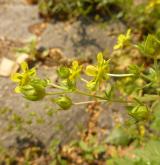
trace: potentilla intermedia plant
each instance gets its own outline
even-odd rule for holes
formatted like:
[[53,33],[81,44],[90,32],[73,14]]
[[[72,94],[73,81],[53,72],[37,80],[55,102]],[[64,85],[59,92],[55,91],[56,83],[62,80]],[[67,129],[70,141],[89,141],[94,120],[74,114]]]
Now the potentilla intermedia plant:
[[[111,67],[112,59],[105,59],[102,52],[98,53],[97,58],[97,64],[85,66],[79,64],[78,61],[73,61],[71,67],[62,66],[57,69],[57,73],[59,77],[59,82],[56,84],[47,79],[41,79],[37,74],[35,68],[29,69],[28,65],[24,61],[21,65],[22,72],[13,74],[11,80],[17,83],[17,87],[15,89],[16,93],[21,93],[23,97],[29,100],[34,101],[40,101],[44,99],[44,97],[53,96],[52,102],[58,106],[60,110],[68,110],[73,106],[77,106],[81,104],[88,104],[94,102],[107,102],[105,103],[117,102],[126,106],[129,115],[133,117],[137,121],[146,121],[151,120],[152,116],[152,106],[160,99],[159,95],[160,91],[160,80],[159,76],[160,70],[158,63],[158,54],[156,55],[157,51],[155,49],[160,45],[159,39],[150,35],[145,39],[147,40],[136,46],[132,44],[131,35],[131,30],[128,30],[126,35],[121,34],[118,38],[118,40],[115,47],[115,51],[123,49],[128,46],[140,49],[141,52],[145,53],[153,58],[154,64],[147,68],[133,64],[129,68],[128,73],[111,73]],[[120,87],[116,84],[121,80],[131,81],[132,83],[129,84],[129,88],[135,88],[135,91],[133,92],[123,94]],[[70,93],[77,95],[82,95],[87,96],[93,100],[81,102],[74,102],[70,97]],[[84,83],[85,89],[79,89],[78,82]],[[138,86],[135,86],[140,79],[142,83],[138,83]],[[128,88],[125,82],[123,88]],[[154,42],[148,42],[151,38]],[[147,43],[149,47],[146,48],[146,44],[143,43]],[[87,76],[89,77],[87,79],[83,78]]]

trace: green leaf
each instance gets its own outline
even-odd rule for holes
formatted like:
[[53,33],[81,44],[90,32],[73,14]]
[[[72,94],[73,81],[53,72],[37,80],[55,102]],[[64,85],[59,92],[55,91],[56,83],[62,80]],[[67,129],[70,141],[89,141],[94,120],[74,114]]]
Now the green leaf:
[[88,153],[84,155],[85,159],[88,161],[93,161],[94,160],[94,156],[91,154]]
[[142,67],[137,66],[139,65],[131,64],[129,67],[129,72],[135,75],[135,76],[139,76],[140,73],[142,69]]
[[130,140],[130,138],[126,131],[122,128],[120,127],[116,128],[114,128],[111,132],[107,139],[107,142],[114,145],[120,145],[124,146],[128,144]]
[[142,159],[143,159],[144,162],[146,162],[146,164],[157,165],[159,165],[160,159],[160,141],[154,141],[152,140],[148,142],[144,148],[145,149],[139,149],[135,151],[135,154]]
[[79,147],[85,152],[91,152],[93,150],[87,145],[89,144],[84,143],[86,142],[80,141],[79,143]]
[[159,54],[160,45],[160,41],[153,35],[149,34],[146,39],[146,40],[139,44],[137,46],[141,53],[146,56],[153,58]]
[[155,101],[160,98],[158,95],[146,94],[144,96],[138,97],[134,97],[141,102],[146,102]]
[[112,99],[112,98],[114,94],[113,91],[114,93],[114,87],[110,85],[112,84],[108,84],[105,91],[105,95],[107,98],[108,99]]
[[142,160],[136,159],[134,159],[125,157],[123,158],[114,158],[107,160],[107,164],[105,165],[149,165],[147,164]]
[[156,101],[152,104],[152,108],[153,114],[154,119],[151,124],[151,128],[156,131],[160,131],[160,103],[158,99],[157,101]]
[[104,153],[106,150],[105,146],[99,145],[101,146],[97,146],[94,150],[94,153],[101,154],[99,153]]

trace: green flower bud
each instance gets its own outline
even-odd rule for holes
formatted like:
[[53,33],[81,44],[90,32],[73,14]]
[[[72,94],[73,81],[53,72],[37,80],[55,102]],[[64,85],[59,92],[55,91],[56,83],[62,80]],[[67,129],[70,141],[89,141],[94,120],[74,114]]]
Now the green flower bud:
[[61,82],[61,86],[63,86],[66,90],[71,91],[75,91],[76,87],[76,81],[74,80],[70,81],[72,80],[66,79]]
[[70,72],[69,68],[63,66],[61,67],[57,70],[57,72],[60,78],[64,78],[64,79],[69,77],[70,73]]
[[36,101],[40,100],[44,98],[46,94],[45,89],[45,87],[41,85],[35,84],[31,84],[33,85],[26,85],[21,87],[20,90],[22,94],[23,94],[25,98],[32,101]]
[[92,91],[96,89],[97,85],[98,84],[94,81],[89,81],[86,85],[88,89]]
[[139,120],[143,120],[147,118],[148,118],[149,115],[149,111],[147,107],[143,105],[139,105],[135,107],[131,110],[130,115],[136,119]]
[[54,100],[56,104],[57,104],[64,110],[65,110],[69,109],[72,105],[72,101],[69,97],[65,96],[62,96],[60,97],[55,100]]

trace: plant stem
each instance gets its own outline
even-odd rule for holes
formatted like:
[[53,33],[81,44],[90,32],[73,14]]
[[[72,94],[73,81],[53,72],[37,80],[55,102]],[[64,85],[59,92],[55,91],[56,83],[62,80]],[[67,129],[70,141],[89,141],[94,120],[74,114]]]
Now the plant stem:
[[134,103],[132,101],[118,100],[111,100],[101,96],[95,95],[90,94],[79,90],[78,89],[74,92],[77,92],[79,94],[92,97],[98,98],[102,100],[108,101],[109,102],[113,102],[124,103],[128,104],[129,103]]
[[90,94],[77,89],[75,92],[82,95],[93,97],[98,98],[104,100],[106,98],[99,96]]
[[[78,89],[75,91],[74,92],[82,95],[91,97],[101,99],[97,102],[101,102],[105,101],[112,102],[124,103],[129,104],[127,103],[132,103],[132,101],[128,101],[122,100],[118,99],[120,100],[112,100],[106,98],[106,97],[90,94],[85,92]],[[63,91],[61,92],[50,92],[46,94],[49,95],[62,95],[68,93],[74,93],[70,91]],[[65,90],[63,88],[54,84],[49,84],[55,88],[61,89]],[[76,104],[78,104],[77,102]],[[79,104],[81,104],[80,102]]]
[[89,82],[85,79],[81,77],[80,79],[84,82],[87,83]]
[[64,91],[62,92],[49,92],[45,94],[48,95],[62,95],[68,93],[73,93],[68,91]]
[[112,74],[108,73],[107,75],[111,77],[123,77],[134,76],[134,74]]
[[86,101],[82,102],[72,103],[75,105],[88,104],[98,102],[106,102],[108,100],[98,100],[96,101]]
[[151,79],[147,76],[145,74],[141,73],[141,75],[140,73],[141,77],[147,80],[151,81]]
[[54,88],[63,89],[64,91],[64,88],[58,85],[52,83],[50,84],[49,85]]

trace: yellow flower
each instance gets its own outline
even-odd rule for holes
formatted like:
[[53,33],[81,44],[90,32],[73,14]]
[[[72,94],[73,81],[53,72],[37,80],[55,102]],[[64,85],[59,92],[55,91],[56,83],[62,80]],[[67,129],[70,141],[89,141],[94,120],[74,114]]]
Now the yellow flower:
[[160,0],[151,0],[146,7],[146,11],[148,12],[149,10],[149,12],[154,9],[157,5],[160,5]]
[[118,37],[118,40],[116,45],[114,47],[115,51],[116,49],[120,49],[127,45],[131,39],[131,29],[128,29],[126,35],[122,34],[121,33]]
[[11,80],[14,82],[18,83],[18,85],[15,89],[16,94],[17,93],[20,93],[20,87],[23,86],[24,86],[30,81],[31,77],[35,77],[36,75],[36,70],[33,68],[29,70],[28,65],[26,62],[23,62],[21,65],[21,67],[22,73],[15,73],[11,75]]
[[82,69],[82,65],[80,65],[79,66],[78,61],[73,61],[72,63],[72,67],[70,69],[70,73],[69,80],[71,81],[76,79],[76,77],[78,77]]
[[89,90],[94,90],[101,81],[102,80],[107,78],[107,74],[109,71],[109,59],[108,61],[104,60],[102,52],[101,54],[100,52],[97,56],[97,60],[98,64],[96,66],[90,65],[86,67],[86,71],[85,71],[88,76],[92,76],[93,78],[93,80],[89,81],[87,84],[87,88],[91,89]]

